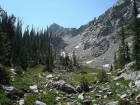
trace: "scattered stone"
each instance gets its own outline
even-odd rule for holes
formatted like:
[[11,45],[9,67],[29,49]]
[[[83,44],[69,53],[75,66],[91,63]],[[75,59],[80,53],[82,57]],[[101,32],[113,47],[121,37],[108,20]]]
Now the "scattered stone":
[[51,74],[47,76],[47,79],[52,78],[54,76]]
[[60,97],[56,97],[56,101],[60,101],[62,99]]
[[17,89],[15,87],[11,86],[9,86],[1,85],[2,89],[6,92],[5,93],[13,95],[16,93],[17,93]]
[[135,100],[138,101],[140,100],[140,94],[137,96],[136,96]]
[[15,69],[10,69],[11,73],[15,74],[14,75],[18,73],[15,73]]
[[105,94],[109,97],[113,95],[113,93],[112,92],[108,92]]
[[37,100],[35,103],[37,105],[46,105],[46,104],[42,102]]
[[104,92],[106,92],[110,89],[106,88],[103,88],[102,91]]
[[39,92],[37,88],[37,85],[32,85],[34,86],[30,86],[28,87],[36,93],[38,93]]
[[103,97],[99,94],[96,94],[95,97],[96,98],[100,98]]
[[76,88],[76,91],[80,93],[82,92],[82,89],[80,85],[79,84]]
[[19,105],[24,105],[24,99],[22,99],[19,101]]
[[123,99],[127,97],[127,94],[124,94],[119,97],[122,99]]
[[123,70],[121,71],[119,71],[116,76],[119,76],[126,71]]
[[133,62],[131,62],[125,65],[125,70],[129,70],[135,63],[135,61]]
[[85,105],[90,105],[91,103],[91,101],[89,100],[84,100],[83,103]]
[[79,95],[78,98],[79,99],[84,100],[84,93],[83,93]]
[[107,105],[118,105],[118,101],[113,101],[106,104]]
[[120,81],[124,80],[124,77],[120,76],[121,77],[116,77],[112,80],[116,81]]

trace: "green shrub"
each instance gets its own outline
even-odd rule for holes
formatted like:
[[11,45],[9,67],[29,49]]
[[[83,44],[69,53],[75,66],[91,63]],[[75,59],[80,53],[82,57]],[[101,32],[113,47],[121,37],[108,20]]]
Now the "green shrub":
[[89,83],[86,77],[82,76],[80,82],[82,84],[89,84]]
[[15,69],[15,72],[20,75],[22,74],[22,68],[19,66],[18,65]]
[[2,91],[4,90],[0,90],[0,105],[14,105],[12,101],[6,97],[6,93],[4,92]]
[[118,105],[131,105],[129,101],[127,100],[120,99],[118,103]]
[[46,94],[41,94],[40,98],[42,99],[40,100],[48,105],[55,105],[56,103],[56,97],[57,95],[55,91],[50,91]]
[[100,83],[101,82],[107,82],[108,80],[108,78],[105,70],[101,70],[98,74],[97,77]]
[[38,95],[34,93],[30,93],[30,95],[29,93],[25,99],[25,105],[35,105],[35,101],[38,100]]
[[10,83],[9,79],[10,81],[10,71],[8,71],[5,67],[1,67],[0,65],[0,84],[9,84]]

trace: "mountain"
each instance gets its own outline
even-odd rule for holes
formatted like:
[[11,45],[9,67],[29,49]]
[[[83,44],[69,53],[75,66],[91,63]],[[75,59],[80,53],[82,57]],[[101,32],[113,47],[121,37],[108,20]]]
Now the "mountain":
[[[104,14],[100,15],[98,19],[95,19],[86,24],[81,26],[79,29],[71,28],[64,28],[56,24],[52,24],[49,28],[50,29],[54,32],[58,32],[58,33],[62,32],[64,33],[64,37],[63,38],[66,44],[68,45],[65,47],[65,51],[69,53],[75,52],[82,63],[92,67],[99,68],[103,68],[105,64],[106,65],[111,65],[113,62],[114,52],[116,52],[118,48],[119,44],[119,37],[117,32],[119,31],[121,26],[124,25],[127,30],[127,34],[129,34],[129,26],[131,22],[132,18],[132,7],[133,5],[132,0],[119,0],[119,1],[106,11],[105,12]],[[129,41],[129,45],[131,45],[132,41],[132,37],[127,39]],[[67,36],[69,38],[64,38]],[[140,4],[137,5],[140,7]]]

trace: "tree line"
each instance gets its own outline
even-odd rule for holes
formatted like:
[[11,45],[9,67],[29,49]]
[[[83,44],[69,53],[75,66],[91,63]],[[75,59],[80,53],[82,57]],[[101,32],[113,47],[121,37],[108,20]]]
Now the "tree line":
[[[65,69],[67,68],[71,68],[72,63],[67,54],[65,57],[61,56],[57,49],[65,46],[61,36],[63,35],[59,34],[61,35],[56,35],[51,31],[49,32],[48,28],[43,30],[44,29],[37,29],[36,31],[33,25],[30,31],[28,24],[25,28],[24,33],[22,30],[22,24],[23,26],[22,19],[20,18],[16,18],[13,14],[9,16],[7,14],[1,7],[0,10],[0,64],[4,64],[4,65],[16,67],[19,66],[23,69],[25,70],[28,68],[32,67],[36,67],[41,64],[45,66],[44,70],[47,71],[52,71],[52,68],[55,66],[54,61],[56,60],[60,60],[59,63],[60,61],[59,65],[61,65],[65,67]],[[74,55],[74,59],[76,59],[75,57]]]
[[116,69],[120,68],[124,68],[125,64],[129,63],[131,61],[135,61],[135,62],[134,66],[133,66],[135,70],[140,70],[140,42],[139,44],[140,40],[140,19],[136,16],[138,16],[138,9],[137,5],[138,1],[137,0],[133,0],[133,11],[132,15],[133,15],[132,23],[130,24],[131,26],[131,31],[133,35],[133,40],[132,51],[130,51],[130,48],[128,46],[128,42],[125,41],[127,33],[126,35],[126,31],[129,31],[127,30],[126,30],[125,26],[122,26],[120,31],[119,34],[121,41],[120,46],[119,44],[118,56],[115,52],[114,57],[114,68]]

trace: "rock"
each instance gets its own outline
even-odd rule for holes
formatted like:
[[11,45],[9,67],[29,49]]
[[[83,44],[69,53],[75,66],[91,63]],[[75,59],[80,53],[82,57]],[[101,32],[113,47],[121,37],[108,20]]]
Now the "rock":
[[129,84],[130,89],[132,87],[134,87],[135,83],[131,81]]
[[136,86],[139,91],[140,89],[140,80],[136,81],[138,80],[135,81],[135,86]]
[[114,94],[112,92],[108,92],[105,94],[109,97]]
[[81,84],[82,91],[87,92],[89,92],[89,86],[86,84]]
[[37,88],[37,85],[32,85],[34,86],[30,86],[28,87],[36,93],[38,93],[39,92]]
[[106,104],[107,105],[118,105],[118,101],[113,101]]
[[135,61],[133,62],[131,62],[125,65],[125,70],[129,70],[135,63]]
[[110,89],[106,88],[103,88],[102,91],[104,92],[106,92]]
[[46,104],[40,101],[36,100],[35,104],[38,105],[46,105]]
[[80,93],[82,92],[82,89],[80,85],[79,84],[76,88],[76,91]]
[[135,100],[138,101],[140,100],[140,94],[136,96]]
[[52,78],[54,76],[51,74],[47,76],[47,79]]
[[56,97],[56,101],[60,101],[62,99],[60,97]]
[[121,77],[116,77],[112,80],[116,81],[120,81],[124,80],[124,77],[120,76]]
[[127,97],[127,94],[124,94],[119,97],[122,99],[123,99]]
[[53,83],[53,87],[56,88],[60,89],[61,91],[63,87],[66,83],[64,80],[60,80],[58,81]]
[[84,100],[84,93],[83,93],[79,95],[78,98],[79,99]]
[[93,89],[93,87],[91,86],[89,86],[89,91],[92,91]]
[[15,69],[10,69],[11,73],[15,74],[14,75],[18,73],[15,73]]
[[61,90],[69,94],[75,93],[73,94],[77,93],[75,88],[71,85],[67,84],[66,84],[62,86]]
[[100,98],[103,97],[99,94],[96,94],[95,97],[96,98]]
[[15,87],[11,86],[9,86],[1,85],[2,89],[6,92],[5,93],[13,95],[16,93],[17,93],[17,89]]
[[85,105],[91,105],[91,101],[89,100],[84,100],[83,103]]
[[116,76],[119,76],[126,71],[123,70],[121,71],[119,71]]
[[24,105],[24,99],[22,99],[19,101],[19,105]]

